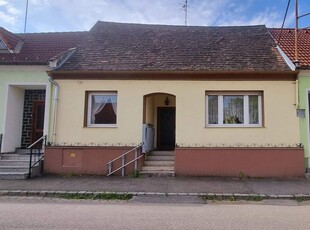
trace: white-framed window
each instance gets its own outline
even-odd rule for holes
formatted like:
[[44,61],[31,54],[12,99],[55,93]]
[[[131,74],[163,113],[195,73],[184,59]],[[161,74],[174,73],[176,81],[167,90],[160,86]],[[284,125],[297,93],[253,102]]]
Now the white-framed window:
[[209,127],[262,127],[262,92],[206,92],[206,126]]
[[117,92],[88,92],[87,95],[87,127],[116,127],[117,121]]

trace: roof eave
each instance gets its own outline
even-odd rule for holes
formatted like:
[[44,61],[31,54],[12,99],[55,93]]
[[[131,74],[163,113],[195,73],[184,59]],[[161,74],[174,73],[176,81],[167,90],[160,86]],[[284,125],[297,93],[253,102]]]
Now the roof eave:
[[220,79],[227,80],[231,79],[236,80],[249,80],[253,79],[270,80],[295,80],[299,72],[298,70],[294,71],[286,70],[288,71],[231,71],[221,72],[199,71],[47,71],[48,75],[56,79],[81,79],[90,80],[94,79],[117,80],[123,80],[127,79],[136,80],[142,80],[146,79],[155,80],[187,80],[218,80]]

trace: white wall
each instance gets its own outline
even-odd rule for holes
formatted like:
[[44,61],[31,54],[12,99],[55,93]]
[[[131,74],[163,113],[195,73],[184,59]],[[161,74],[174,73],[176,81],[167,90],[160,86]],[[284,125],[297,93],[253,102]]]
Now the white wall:
[[14,152],[16,147],[20,147],[21,143],[22,125],[23,116],[24,96],[24,89],[18,87],[12,86],[8,86],[7,91],[6,109],[5,118],[4,130],[3,143],[2,152]]

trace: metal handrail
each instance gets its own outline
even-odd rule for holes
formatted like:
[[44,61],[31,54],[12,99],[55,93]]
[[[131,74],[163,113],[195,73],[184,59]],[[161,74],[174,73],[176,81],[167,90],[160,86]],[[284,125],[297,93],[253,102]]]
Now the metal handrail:
[[[136,161],[142,157],[143,157],[143,154],[138,157],[134,159],[122,166],[113,171],[106,176],[109,176],[118,171],[124,168],[130,164]],[[137,170],[136,168],[135,170]]]
[[139,145],[128,151],[116,158],[108,162],[112,163],[117,160],[128,154],[133,151],[139,148],[144,144],[142,143],[139,144]]
[[3,135],[1,132],[0,137],[0,155],[1,153],[2,145]]
[[[37,154],[38,158],[35,162],[36,163],[32,163],[33,147],[42,140],[42,150],[44,151],[45,148],[47,135],[44,135],[41,137],[33,143],[26,148],[29,149],[30,149],[30,153],[29,166],[29,173],[28,178],[31,178],[31,172],[33,167],[44,158],[44,152],[41,153],[39,149]],[[43,169],[44,168],[41,168],[41,172]],[[41,157],[39,156],[42,155]]]
[[[26,148],[29,149],[30,149],[39,142],[44,139],[46,139],[46,135],[44,135],[41,137],[33,143]],[[44,145],[45,144],[42,144],[42,148]]]
[[[143,142],[139,144],[139,145],[128,151],[123,154],[122,154],[118,157],[112,160],[107,163],[108,168],[108,172],[107,176],[109,176],[118,171],[122,169],[122,176],[125,176],[125,167],[134,162],[135,162],[135,169],[136,171],[138,167],[137,162],[138,164],[137,160],[141,158],[143,155],[138,156],[137,150],[142,147],[143,143],[144,144]],[[119,159],[122,159],[122,166],[113,171],[112,170],[112,166],[113,162],[114,162]],[[135,158],[129,162],[127,163],[125,163],[125,156],[134,151],[135,151]]]

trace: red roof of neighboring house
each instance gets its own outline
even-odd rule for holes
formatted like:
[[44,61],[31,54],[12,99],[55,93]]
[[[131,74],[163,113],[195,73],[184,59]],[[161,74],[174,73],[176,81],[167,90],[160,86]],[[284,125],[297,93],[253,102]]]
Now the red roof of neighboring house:
[[[13,38],[17,37],[23,40],[24,42],[19,53],[0,53],[0,65],[7,64],[5,65],[20,64],[36,64],[43,65],[47,64],[48,60],[56,55],[65,51],[71,48],[76,47],[78,42],[84,37],[85,37],[88,32],[65,32],[43,33],[36,33],[16,34],[16,35],[9,32],[4,36],[3,35],[4,33],[1,34],[1,31],[7,31],[2,28],[0,32],[1,39],[3,37],[8,38],[7,34],[14,36],[9,36]],[[13,40],[5,41],[6,45],[10,44],[14,46]]]
[[0,37],[5,44],[10,50],[14,50],[14,49],[20,40],[22,40],[21,38],[10,32],[6,30],[2,27],[0,27]]
[[[295,29],[282,29],[284,30],[279,29],[271,28],[273,29],[269,29],[269,30],[274,38],[278,43],[279,46],[290,59],[291,61],[295,61]],[[298,60],[300,63],[300,68],[305,69],[309,69],[310,67],[310,29],[299,29],[298,36]],[[280,34],[281,32],[281,36],[280,38]]]

